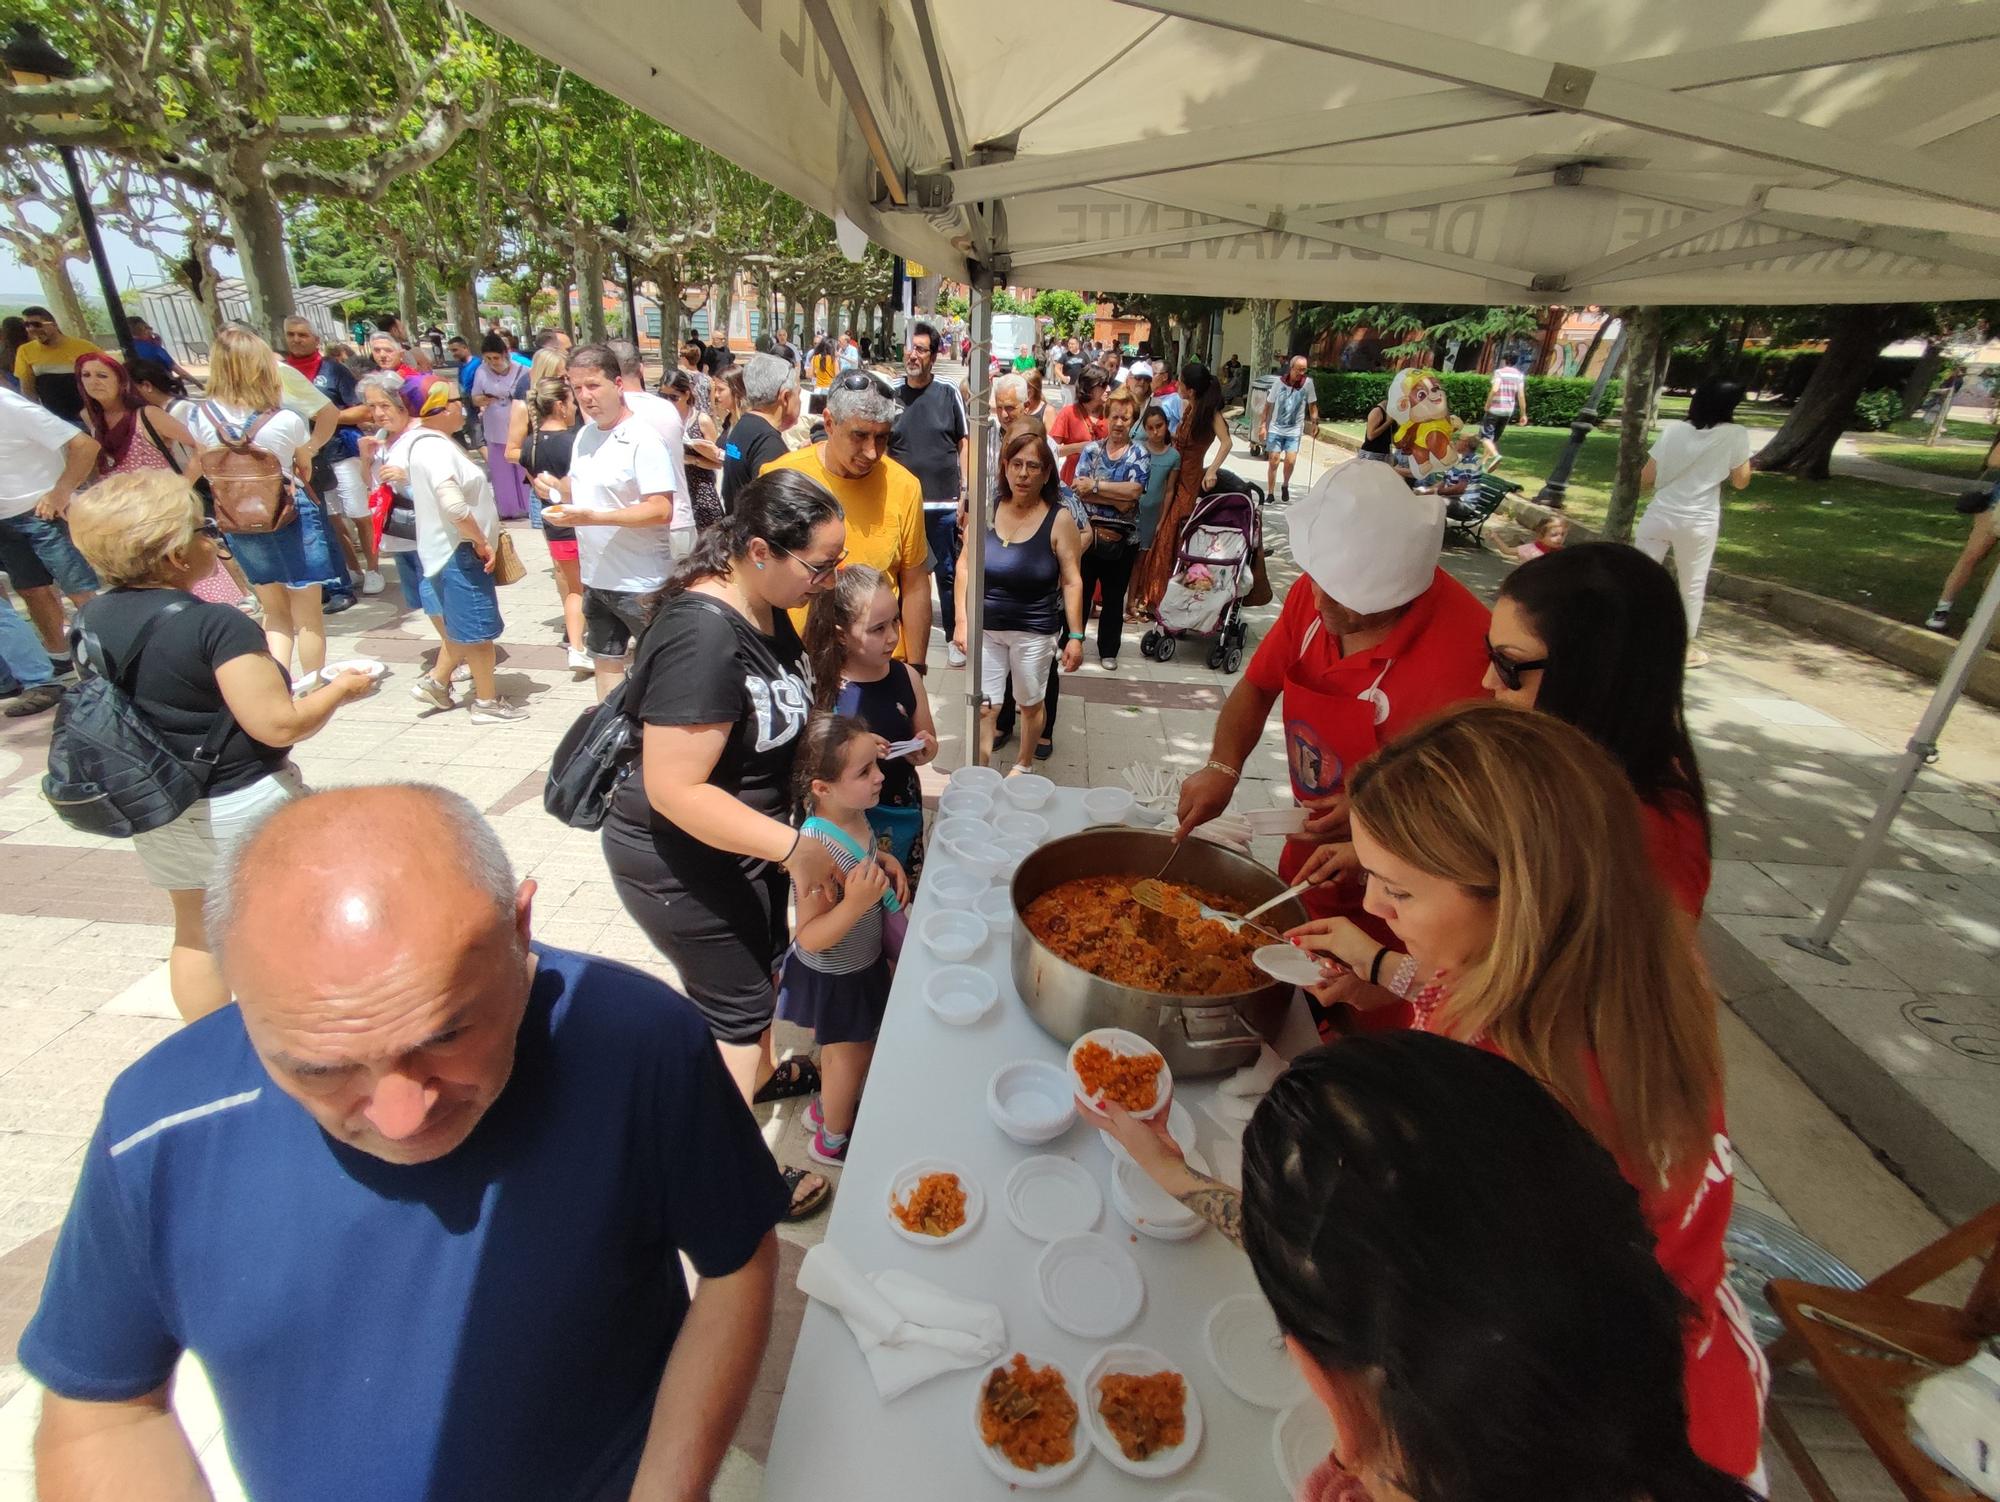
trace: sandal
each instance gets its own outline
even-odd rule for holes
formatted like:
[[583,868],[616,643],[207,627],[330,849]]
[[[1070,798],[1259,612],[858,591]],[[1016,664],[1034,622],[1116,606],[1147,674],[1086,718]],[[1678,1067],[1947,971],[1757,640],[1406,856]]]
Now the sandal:
[[816,1065],[810,1059],[795,1056],[779,1063],[771,1076],[753,1097],[753,1104],[764,1104],[813,1094],[821,1089],[821,1077]]
[[[825,1208],[832,1195],[832,1186],[825,1177],[801,1167],[783,1168],[782,1175],[791,1197],[791,1202],[783,1218],[787,1222],[796,1222],[811,1218]],[[816,1186],[809,1189],[801,1196],[801,1187],[810,1179],[816,1181]]]

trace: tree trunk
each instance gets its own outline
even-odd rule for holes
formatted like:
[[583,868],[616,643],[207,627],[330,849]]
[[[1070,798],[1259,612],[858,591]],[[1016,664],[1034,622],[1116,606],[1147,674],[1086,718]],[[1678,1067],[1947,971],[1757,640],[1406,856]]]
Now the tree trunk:
[[[523,342],[531,337],[534,318],[533,308],[535,289],[531,282],[520,287],[518,309],[520,316],[520,332]],[[473,340],[475,351],[479,348],[480,340]]]
[[574,343],[576,336],[575,318],[572,303],[572,285],[566,281],[556,288],[557,313],[559,325],[564,334]]
[[476,349],[482,336],[476,290],[472,275],[468,274],[464,280],[450,285],[447,290],[450,313],[458,333],[471,342]]
[[74,335],[88,337],[92,329],[85,307],[76,291],[65,262],[60,260],[38,262],[34,269],[51,310],[65,331]]
[[1881,305],[1849,305],[1835,309],[1829,343],[1785,423],[1752,461],[1758,471],[1789,473],[1822,480],[1830,476],[1830,455],[1852,415],[1854,405],[1876,357],[1897,323],[1898,309]]
[[1650,413],[1656,408],[1660,357],[1663,345],[1662,320],[1658,307],[1646,306],[1632,310],[1633,322],[1628,334],[1627,376],[1620,403],[1620,443],[1614,487],[1605,522],[1605,536],[1612,541],[1629,542],[1637,509],[1640,475],[1646,459]]
[[397,295],[397,311],[410,338],[415,340],[422,325],[419,315],[418,269],[415,256],[405,239],[399,236],[391,240]]
[[205,234],[191,230],[187,241],[188,255],[179,262],[168,262],[169,274],[175,283],[189,293],[196,306],[198,318],[204,327],[205,344],[211,348],[222,323],[219,296],[218,274],[214,266],[212,254],[215,243]]
[[1254,377],[1270,371],[1275,353],[1274,344],[1277,310],[1277,299],[1255,298],[1248,301],[1248,309],[1250,316],[1250,369]]
[[241,193],[224,200],[245,282],[252,326],[278,348],[282,348],[282,322],[296,311],[282,221],[277,200],[264,180],[260,163],[254,169],[233,174],[236,182],[246,185]]
[[1921,407],[1943,363],[1940,338],[1925,339],[1923,352],[1917,360],[1902,390],[1902,416],[1908,418]]
[[725,272],[718,281],[711,296],[709,326],[711,338],[717,330],[722,331],[726,345],[730,337],[730,326],[733,309],[734,287],[735,280],[733,272]]
[[584,343],[601,343],[608,337],[604,308],[605,256],[603,244],[593,236],[581,236],[578,240],[579,320]]

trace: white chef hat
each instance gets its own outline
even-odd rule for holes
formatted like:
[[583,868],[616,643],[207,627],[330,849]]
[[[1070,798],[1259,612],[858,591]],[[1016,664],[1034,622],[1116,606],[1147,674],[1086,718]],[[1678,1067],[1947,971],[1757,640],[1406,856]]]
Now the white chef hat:
[[1367,615],[1405,605],[1430,587],[1442,546],[1445,516],[1442,498],[1414,493],[1388,464],[1358,458],[1323,474],[1305,499],[1288,508],[1288,523],[1293,556],[1330,599],[1358,614]]

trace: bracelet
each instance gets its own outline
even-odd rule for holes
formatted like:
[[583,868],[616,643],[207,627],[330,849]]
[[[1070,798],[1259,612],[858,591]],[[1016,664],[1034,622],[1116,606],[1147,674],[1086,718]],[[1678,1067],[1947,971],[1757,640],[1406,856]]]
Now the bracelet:
[[1380,985],[1380,971],[1384,959],[1389,952],[1388,947],[1384,945],[1379,947],[1371,963],[1368,976],[1369,985]]
[[1210,759],[1201,770],[1207,771],[1211,770],[1223,773],[1235,780],[1241,780],[1241,769],[1227,764],[1218,760]]
[[1082,642],[1086,639],[1083,633],[1074,631],[1066,632],[1066,640],[1072,642]]
[[793,843],[779,863],[782,866],[788,864],[799,848],[802,840],[802,830],[795,830]]

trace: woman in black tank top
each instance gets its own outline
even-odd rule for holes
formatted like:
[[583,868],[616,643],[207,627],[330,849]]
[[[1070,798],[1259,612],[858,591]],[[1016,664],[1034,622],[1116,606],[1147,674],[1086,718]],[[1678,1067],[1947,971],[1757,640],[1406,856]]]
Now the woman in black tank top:
[[1394,422],[1383,406],[1378,404],[1367,413],[1364,426],[1364,438],[1359,451],[1364,455],[1377,457],[1385,461],[1389,459],[1394,428]]
[[[520,465],[528,476],[538,519],[543,505],[554,504],[561,498],[555,483],[568,476],[573,442],[580,428],[571,395],[564,381],[551,377],[538,383],[530,395],[534,413],[529,431],[521,442]],[[563,612],[569,667],[576,672],[593,672],[593,664],[585,650],[580,566],[574,528],[542,522],[542,530],[552,561]]]

